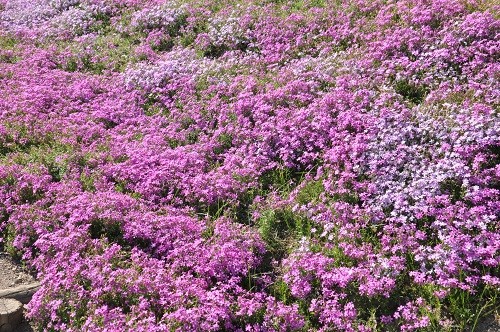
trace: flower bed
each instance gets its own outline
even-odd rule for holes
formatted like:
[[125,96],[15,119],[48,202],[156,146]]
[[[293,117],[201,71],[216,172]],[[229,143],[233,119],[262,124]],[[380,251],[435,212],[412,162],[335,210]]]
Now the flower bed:
[[494,1],[382,1],[262,0],[221,2],[213,0],[167,1],[119,0],[0,0],[0,227],[3,249],[35,270],[42,285],[29,304],[29,316],[42,330],[57,331],[450,331],[474,328],[480,318],[499,308],[500,267],[499,190],[500,21]]

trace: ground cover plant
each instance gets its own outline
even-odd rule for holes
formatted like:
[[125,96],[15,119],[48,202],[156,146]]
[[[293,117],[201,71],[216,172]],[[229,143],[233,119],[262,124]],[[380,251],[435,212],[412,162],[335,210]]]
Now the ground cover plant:
[[43,285],[29,304],[29,317],[42,331],[471,331],[483,317],[494,315],[500,304],[500,199],[500,123],[498,117],[500,101],[500,7],[490,0],[247,0],[145,1],[141,0],[0,0],[0,233],[2,248],[31,268]]

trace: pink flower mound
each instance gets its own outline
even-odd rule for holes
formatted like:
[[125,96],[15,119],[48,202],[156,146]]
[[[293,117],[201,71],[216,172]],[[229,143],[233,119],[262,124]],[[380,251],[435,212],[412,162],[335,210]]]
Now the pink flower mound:
[[42,331],[446,331],[468,329],[499,306],[500,262],[500,122],[497,115],[500,102],[500,22],[494,2],[440,0],[424,1],[233,1],[227,4],[212,0],[168,1],[122,0],[0,0],[0,247],[26,263],[43,284],[29,305],[29,316]]

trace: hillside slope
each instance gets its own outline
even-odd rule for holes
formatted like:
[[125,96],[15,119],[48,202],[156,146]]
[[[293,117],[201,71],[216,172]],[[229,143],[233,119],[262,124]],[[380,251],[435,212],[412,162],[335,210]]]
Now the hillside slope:
[[471,331],[483,317],[493,316],[500,306],[500,185],[500,102],[500,8],[491,1],[459,0],[331,0],[229,0],[149,1],[137,0],[0,0],[0,238],[4,250],[34,270],[42,285],[29,305],[29,317],[42,331]]

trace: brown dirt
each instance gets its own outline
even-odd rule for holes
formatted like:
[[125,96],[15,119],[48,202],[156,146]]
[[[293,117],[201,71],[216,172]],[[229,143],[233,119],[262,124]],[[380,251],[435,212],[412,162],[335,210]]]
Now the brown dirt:
[[[15,287],[21,285],[33,283],[36,280],[19,264],[10,259],[10,258],[7,254],[0,252],[0,289],[6,289]],[[24,319],[22,323],[16,328],[16,332],[32,332],[35,330],[30,326],[29,322]]]
[[17,286],[19,285],[33,283],[34,279],[31,275],[18,264],[12,261],[6,254],[0,253],[0,289],[4,289]]
[[497,315],[496,317],[491,316],[480,321],[475,330],[477,332],[500,332],[500,316]]

